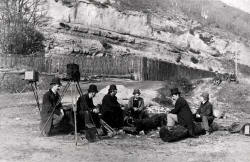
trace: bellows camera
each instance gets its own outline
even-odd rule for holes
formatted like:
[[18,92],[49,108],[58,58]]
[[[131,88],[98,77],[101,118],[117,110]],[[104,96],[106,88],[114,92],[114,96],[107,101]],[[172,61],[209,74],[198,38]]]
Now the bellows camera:
[[35,82],[39,81],[39,73],[37,71],[31,70],[33,71],[26,71],[25,74],[24,79],[31,82]]
[[67,79],[71,81],[78,81],[76,82],[80,81],[80,76],[79,65],[75,64],[67,64]]

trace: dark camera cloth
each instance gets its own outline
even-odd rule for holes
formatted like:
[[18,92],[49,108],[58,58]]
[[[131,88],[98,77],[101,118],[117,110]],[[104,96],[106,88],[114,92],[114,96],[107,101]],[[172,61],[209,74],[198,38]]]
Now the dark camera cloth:
[[106,94],[103,99],[102,102],[102,109],[103,117],[102,117],[105,122],[113,128],[120,128],[124,125],[123,124],[124,113],[118,101],[116,96],[111,96],[111,94]]
[[[40,129],[42,130],[44,126],[44,134],[48,135],[50,132],[52,128],[52,116],[49,121],[48,119],[52,113],[54,106],[55,107],[55,111],[53,113],[54,114],[60,115],[60,109],[62,109],[62,105],[60,102],[56,107],[56,103],[59,101],[60,97],[58,93],[54,94],[51,89],[49,91],[44,94],[43,99],[42,108],[40,112],[41,120],[40,125]],[[45,124],[47,121],[48,120],[46,127]]]
[[177,115],[178,121],[179,124],[185,127],[187,127],[190,135],[194,135],[194,129],[193,116],[189,106],[187,102],[183,97],[179,97],[176,102],[175,104],[175,108],[174,109],[170,111],[170,113],[175,114]]

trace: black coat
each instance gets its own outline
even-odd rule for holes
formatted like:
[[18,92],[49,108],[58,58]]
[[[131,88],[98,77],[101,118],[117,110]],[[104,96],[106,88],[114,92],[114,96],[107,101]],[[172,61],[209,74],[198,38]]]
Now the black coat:
[[80,130],[86,129],[88,127],[92,127],[94,123],[97,127],[100,127],[99,118],[98,114],[96,114],[92,112],[95,107],[95,105],[93,103],[93,99],[89,97],[88,93],[87,93],[82,96],[79,97],[77,101],[77,128]]
[[113,112],[120,111],[121,109],[121,107],[118,101],[117,102],[117,97],[115,96],[111,96],[110,94],[106,94],[108,95],[105,95],[102,101],[102,109],[103,113],[108,112],[106,111]]
[[202,102],[199,108],[196,113],[197,114],[199,114],[202,118],[202,116],[206,116],[208,119],[210,125],[214,119],[213,110],[213,105],[208,101],[203,104]]
[[102,117],[104,121],[112,127],[115,128],[120,128],[122,127],[124,123],[123,124],[124,116],[123,118],[124,113],[118,101],[116,96],[111,96],[110,94],[106,94],[108,95],[105,95],[102,101],[102,111],[103,115]]
[[178,119],[179,124],[186,127],[191,131],[193,131],[190,129],[194,129],[193,116],[189,106],[187,102],[183,97],[179,97],[176,102],[175,104],[175,108],[169,112],[175,114],[176,114]]
[[77,103],[77,110],[80,114],[84,112],[85,111],[92,111],[95,107],[95,105],[93,103],[93,99],[91,98],[89,98],[88,94],[89,93],[85,94],[84,95],[79,97]]
[[[56,94],[53,93],[51,89],[49,91],[44,94],[43,99],[42,108],[40,112],[41,120],[40,125],[40,129],[43,129],[43,126],[44,128],[46,122],[49,118],[51,114],[52,114],[53,109],[58,101],[59,101],[60,97],[60,95],[58,93]],[[51,130],[52,126],[52,118],[54,117],[51,117],[46,126],[44,129],[44,131],[45,134],[49,134]],[[60,109],[62,109],[62,105],[60,102],[56,107],[54,112],[53,113],[54,114],[60,115]]]

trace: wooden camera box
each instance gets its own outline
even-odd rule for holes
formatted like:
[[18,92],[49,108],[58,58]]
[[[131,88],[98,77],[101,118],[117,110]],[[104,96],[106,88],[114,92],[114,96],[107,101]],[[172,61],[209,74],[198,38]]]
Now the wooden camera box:
[[77,64],[72,63],[74,64],[67,64],[67,78],[70,80],[75,81],[79,81],[80,80],[80,76],[79,65]]
[[39,81],[39,73],[37,71],[31,70],[33,71],[27,71],[26,70],[24,79],[28,81],[36,82]]

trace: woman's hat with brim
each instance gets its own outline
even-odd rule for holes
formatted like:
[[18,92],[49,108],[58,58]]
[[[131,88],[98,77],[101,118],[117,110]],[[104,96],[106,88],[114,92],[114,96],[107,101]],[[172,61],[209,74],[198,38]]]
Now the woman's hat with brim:
[[88,89],[88,92],[93,92],[98,93],[98,90],[96,85],[95,84],[91,84]]
[[133,94],[133,95],[138,94],[140,95],[141,94],[140,89],[134,89]]
[[61,82],[60,78],[56,77],[52,79],[50,83],[50,85],[55,85],[56,84],[60,86],[62,85]]
[[171,95],[181,94],[180,93],[180,92],[178,88],[174,88],[169,91],[171,91]]

